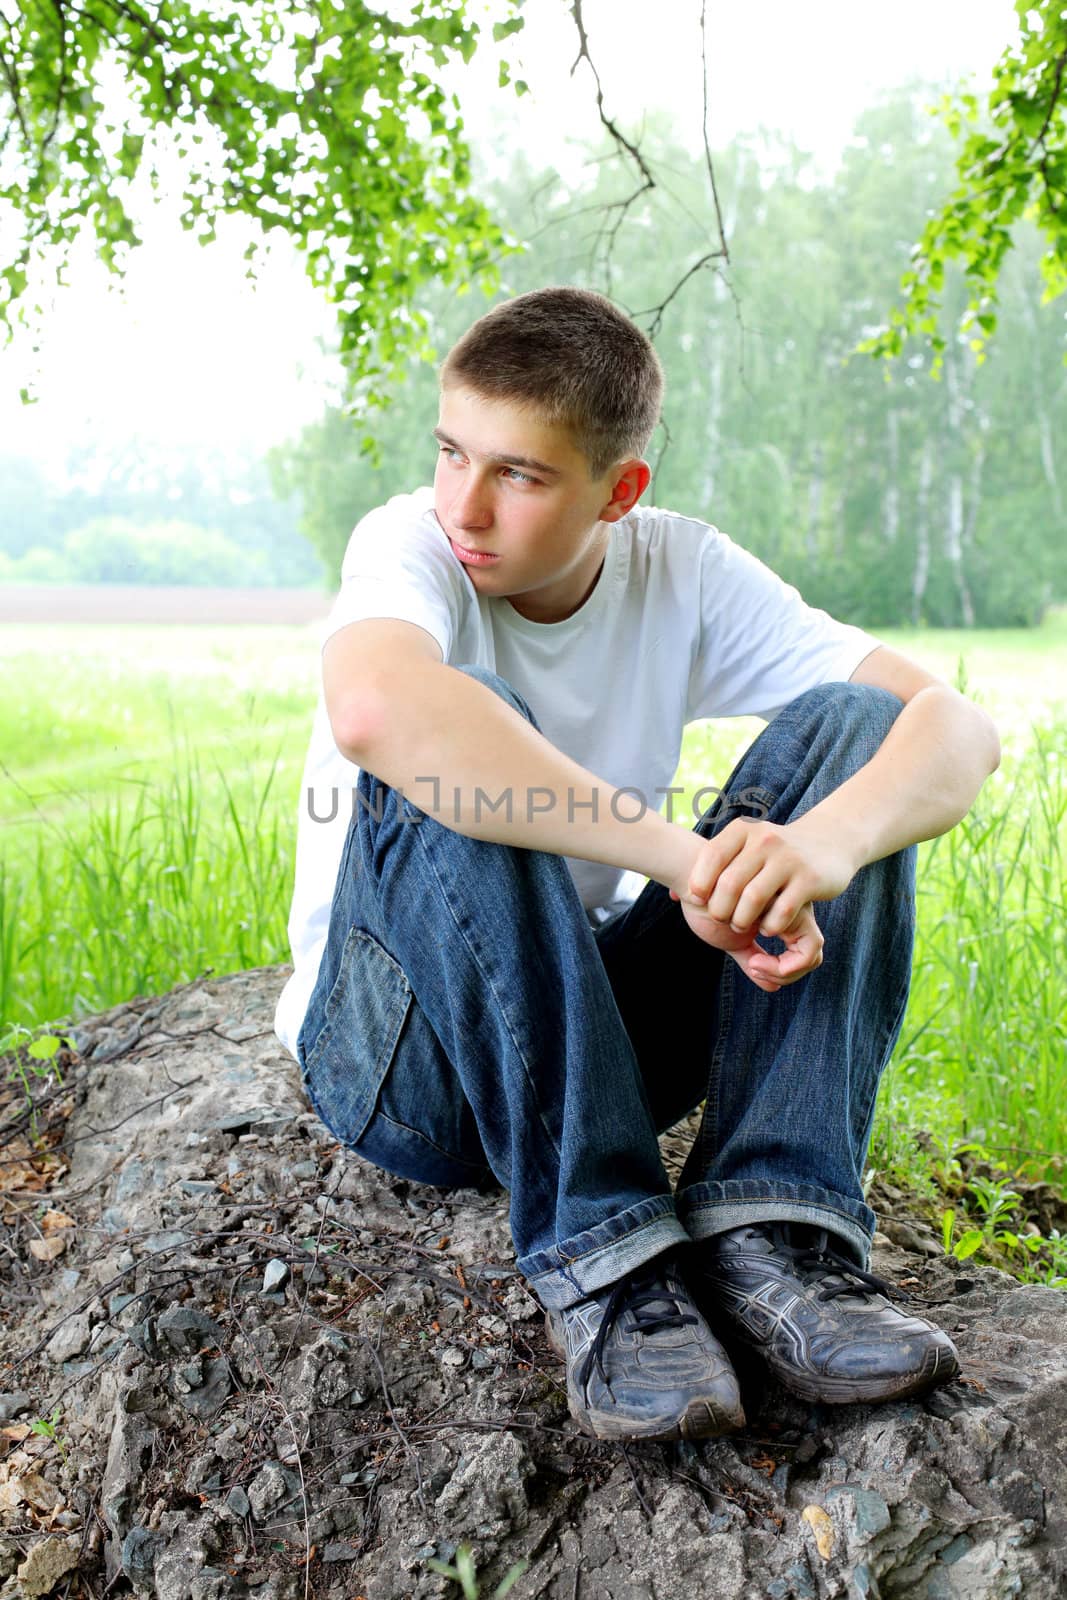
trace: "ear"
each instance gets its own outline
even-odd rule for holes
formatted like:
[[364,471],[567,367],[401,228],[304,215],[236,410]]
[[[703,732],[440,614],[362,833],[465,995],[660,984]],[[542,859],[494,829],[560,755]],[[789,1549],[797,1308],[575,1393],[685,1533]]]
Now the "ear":
[[599,520],[611,523],[620,519],[633,508],[651,480],[651,469],[646,461],[635,458],[629,458],[613,468],[608,476],[612,486],[611,497],[599,514]]

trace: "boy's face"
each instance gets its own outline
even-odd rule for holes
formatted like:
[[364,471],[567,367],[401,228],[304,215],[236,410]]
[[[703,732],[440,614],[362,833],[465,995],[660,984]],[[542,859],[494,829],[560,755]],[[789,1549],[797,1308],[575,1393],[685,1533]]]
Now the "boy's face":
[[[471,389],[452,385],[443,388],[436,437],[440,445],[434,483],[435,514],[478,594],[507,599],[521,615],[539,623],[559,622],[579,609],[594,587],[609,542],[608,526],[630,510],[650,478],[647,464],[634,460],[621,463],[596,480],[591,478],[588,463],[565,428],[544,422],[534,412],[500,400],[484,398]],[[477,561],[476,553],[491,553],[493,560]]]

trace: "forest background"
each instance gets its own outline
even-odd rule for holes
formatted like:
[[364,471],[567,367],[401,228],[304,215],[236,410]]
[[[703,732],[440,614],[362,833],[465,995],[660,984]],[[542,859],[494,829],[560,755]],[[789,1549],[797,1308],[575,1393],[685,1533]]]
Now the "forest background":
[[[0,582],[333,586],[350,528],[375,503],[430,477],[436,388],[433,361],[498,294],[558,281],[586,283],[609,292],[653,333],[669,378],[664,423],[653,442],[654,479],[649,500],[714,521],[829,611],[862,625],[1031,626],[1067,591],[1067,382],[1063,301],[1046,303],[1037,227],[1021,219],[999,281],[998,336],[983,350],[963,334],[935,353],[928,337],[912,338],[891,366],[855,352],[887,320],[913,240],[952,187],[959,140],[935,114],[947,85],[912,81],[860,114],[837,160],[819,159],[779,133],[750,131],[713,153],[718,229],[704,151],[668,112],[627,109],[621,122],[656,184],[652,188],[603,125],[596,140],[572,141],[567,172],[537,161],[536,139],[516,143],[502,86],[495,130],[472,140],[472,190],[519,253],[494,252],[499,281],[452,272],[418,286],[425,340],[373,393],[339,392],[302,429],[265,451],[138,432],[117,439],[92,423],[50,443],[51,462],[0,438]],[[958,325],[967,298],[961,270],[949,262],[942,296],[946,325]],[[160,323],[182,322],[181,305],[160,306]],[[48,315],[62,315],[62,290]]]

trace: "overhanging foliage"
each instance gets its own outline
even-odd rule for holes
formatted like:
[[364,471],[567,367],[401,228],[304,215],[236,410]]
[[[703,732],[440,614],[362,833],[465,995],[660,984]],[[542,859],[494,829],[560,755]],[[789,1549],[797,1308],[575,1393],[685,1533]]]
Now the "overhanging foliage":
[[[419,289],[430,280],[495,282],[495,259],[509,244],[470,189],[470,169],[457,105],[433,74],[451,60],[469,61],[479,39],[463,0],[411,0],[403,22],[360,0],[266,0],[201,8],[184,0],[145,5],[138,0],[0,0],[0,238],[16,240],[0,259],[0,320],[8,327],[41,314],[25,302],[42,265],[65,265],[75,238],[88,226],[105,265],[118,273],[138,237],[127,206],[133,181],[144,175],[158,191],[163,150],[179,158],[182,188],[181,223],[208,244],[222,216],[241,216],[291,237],[306,259],[309,276],[338,306],[341,351],[352,377],[374,380],[419,346],[424,327],[415,305]],[[498,41],[522,25],[513,14],[493,30]],[[516,12],[521,0],[501,0],[506,12]],[[258,242],[245,253],[254,272]]]

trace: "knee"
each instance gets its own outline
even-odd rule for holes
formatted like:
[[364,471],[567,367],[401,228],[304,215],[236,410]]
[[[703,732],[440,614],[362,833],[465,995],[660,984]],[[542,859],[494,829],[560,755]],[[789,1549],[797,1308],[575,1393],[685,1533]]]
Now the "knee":
[[456,669],[487,687],[508,703],[536,727],[536,719],[526,700],[502,677],[486,667],[476,664],[459,664]]
[[856,734],[880,744],[903,708],[904,702],[895,694],[878,686],[845,682],[833,682],[818,686],[797,697],[779,715],[802,721],[811,720],[820,727],[843,735]]
[[835,786],[854,773],[874,757],[904,705],[893,693],[876,686],[838,682],[818,686],[793,700],[771,724],[805,768],[812,762]]

